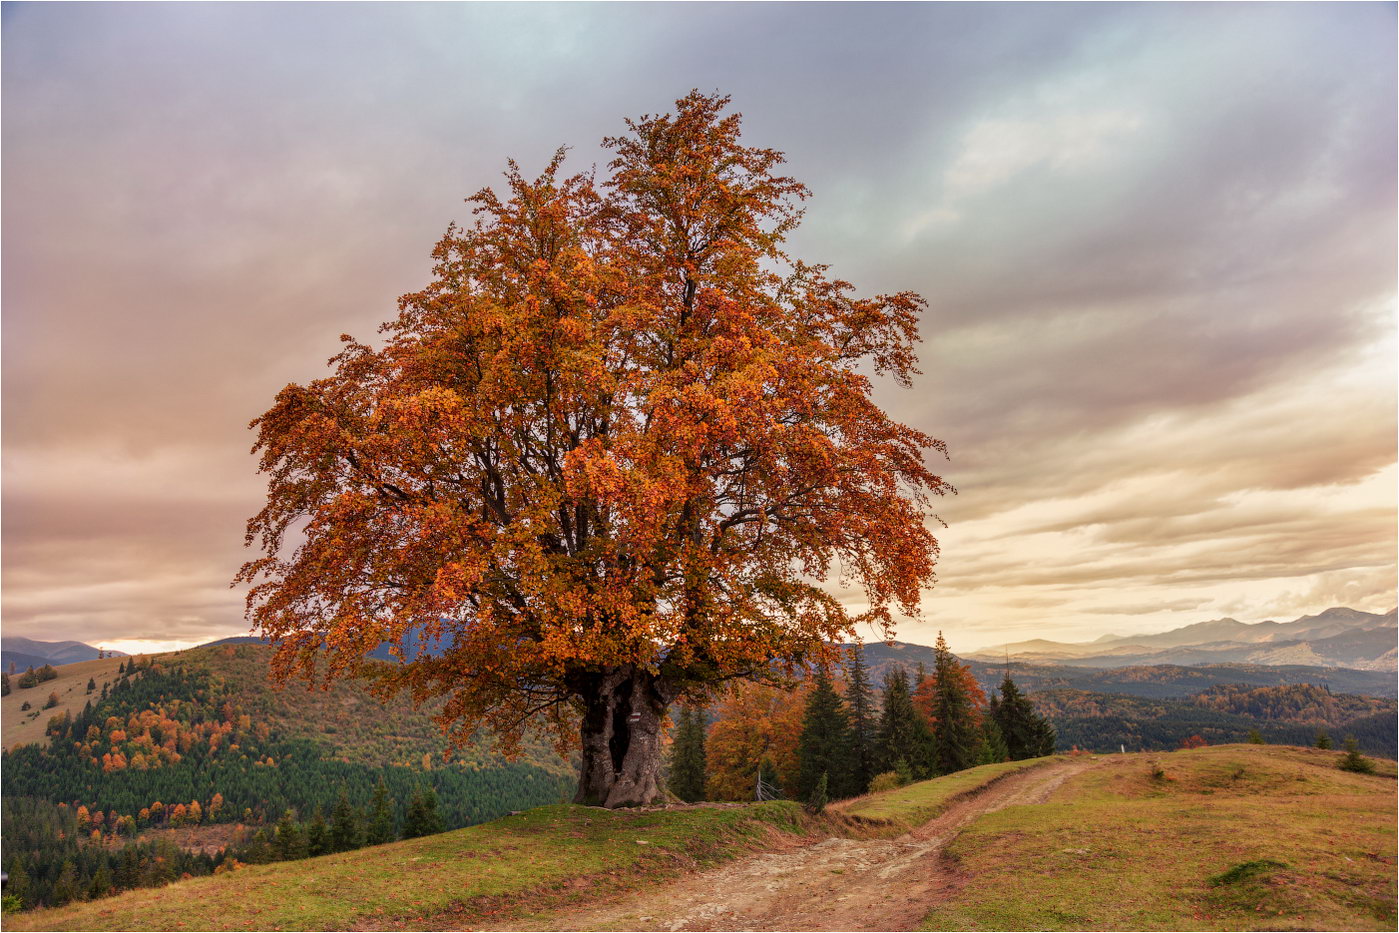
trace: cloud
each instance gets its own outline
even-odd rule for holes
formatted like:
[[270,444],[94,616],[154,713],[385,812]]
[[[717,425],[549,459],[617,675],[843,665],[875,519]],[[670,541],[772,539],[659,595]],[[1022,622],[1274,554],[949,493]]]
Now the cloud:
[[879,399],[898,417],[948,441],[953,459],[936,466],[962,493],[943,502],[941,581],[907,638],[946,628],[954,643],[1164,628],[1204,614],[1316,611],[1341,598],[1373,609],[1394,577],[1392,464],[1395,458],[1395,94],[1392,8],[1376,6],[677,5],[6,5],[4,14],[4,603],[7,632],[45,637],[182,639],[242,632],[239,594],[225,587],[243,555],[241,524],[260,504],[246,426],[286,383],[319,377],[342,331],[366,338],[430,272],[429,248],[449,222],[470,217],[460,198],[497,179],[508,155],[531,171],[568,143],[573,168],[606,163],[596,141],[695,87],[732,92],[750,142],[782,149],[814,195],[790,249],[871,291],[914,289],[927,297],[921,379],[912,393],[881,385]]

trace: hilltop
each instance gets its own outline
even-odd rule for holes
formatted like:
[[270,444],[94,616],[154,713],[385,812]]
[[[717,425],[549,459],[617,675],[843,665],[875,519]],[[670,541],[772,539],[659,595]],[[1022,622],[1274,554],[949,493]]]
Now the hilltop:
[[300,862],[258,867],[8,919],[10,929],[437,929],[486,927],[536,929],[1237,929],[1378,929],[1394,927],[1395,764],[1380,761],[1380,775],[1351,775],[1335,768],[1339,753],[1269,746],[1223,746],[1171,753],[1070,757],[984,767],[845,803],[813,818],[789,803],[610,811],[557,804],[460,831]]

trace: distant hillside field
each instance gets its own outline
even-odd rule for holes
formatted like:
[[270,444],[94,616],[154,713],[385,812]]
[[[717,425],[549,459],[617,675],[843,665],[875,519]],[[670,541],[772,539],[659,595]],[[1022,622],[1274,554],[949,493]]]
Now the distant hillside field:
[[[262,866],[6,919],[16,930],[436,929],[619,930],[693,929],[1167,930],[1394,929],[1395,921],[1395,763],[1381,761],[1376,776],[1338,771],[1339,752],[1237,745],[1168,753],[1048,758],[1038,767],[988,766],[893,791],[810,818],[791,802],[617,812],[557,804],[465,830],[307,861]],[[883,812],[892,822],[854,820],[846,811]],[[881,825],[909,833],[886,839]]]

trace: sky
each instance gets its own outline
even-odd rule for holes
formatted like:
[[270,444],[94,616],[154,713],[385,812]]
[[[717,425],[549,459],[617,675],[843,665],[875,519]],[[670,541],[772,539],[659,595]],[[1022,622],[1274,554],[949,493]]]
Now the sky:
[[3,633],[137,651],[187,646],[249,630],[232,577],[244,559],[243,526],[264,498],[247,427],[285,384],[320,378],[342,332],[367,339],[430,274],[430,249],[451,221],[470,219],[463,197],[500,181],[507,157],[538,170],[561,144],[578,170],[607,161],[597,142],[694,89],[731,93],[749,144],[780,149],[812,195],[789,250],[872,293],[912,289],[927,298],[915,387],[878,386],[888,411],[949,445],[935,468],[960,491],[938,503],[939,581],[896,637],[929,644],[941,629],[955,651],[1033,637],[1070,640],[1159,631],[1216,617],[1287,620],[1338,605],[1384,612],[1396,603],[1396,29],[1394,4],[45,4],[5,3],[3,16],[3,280]]

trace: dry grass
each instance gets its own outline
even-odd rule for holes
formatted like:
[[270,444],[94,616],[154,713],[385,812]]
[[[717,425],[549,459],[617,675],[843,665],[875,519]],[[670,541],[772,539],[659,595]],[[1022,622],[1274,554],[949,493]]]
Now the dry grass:
[[1099,930],[1370,930],[1395,928],[1395,764],[1380,760],[1378,776],[1351,775],[1335,768],[1341,753],[1291,747],[1232,745],[1169,753],[1111,756],[1099,767],[1065,783],[1044,806],[1006,808],[977,820],[947,850],[966,882],[927,916],[925,930],[1060,929]]

